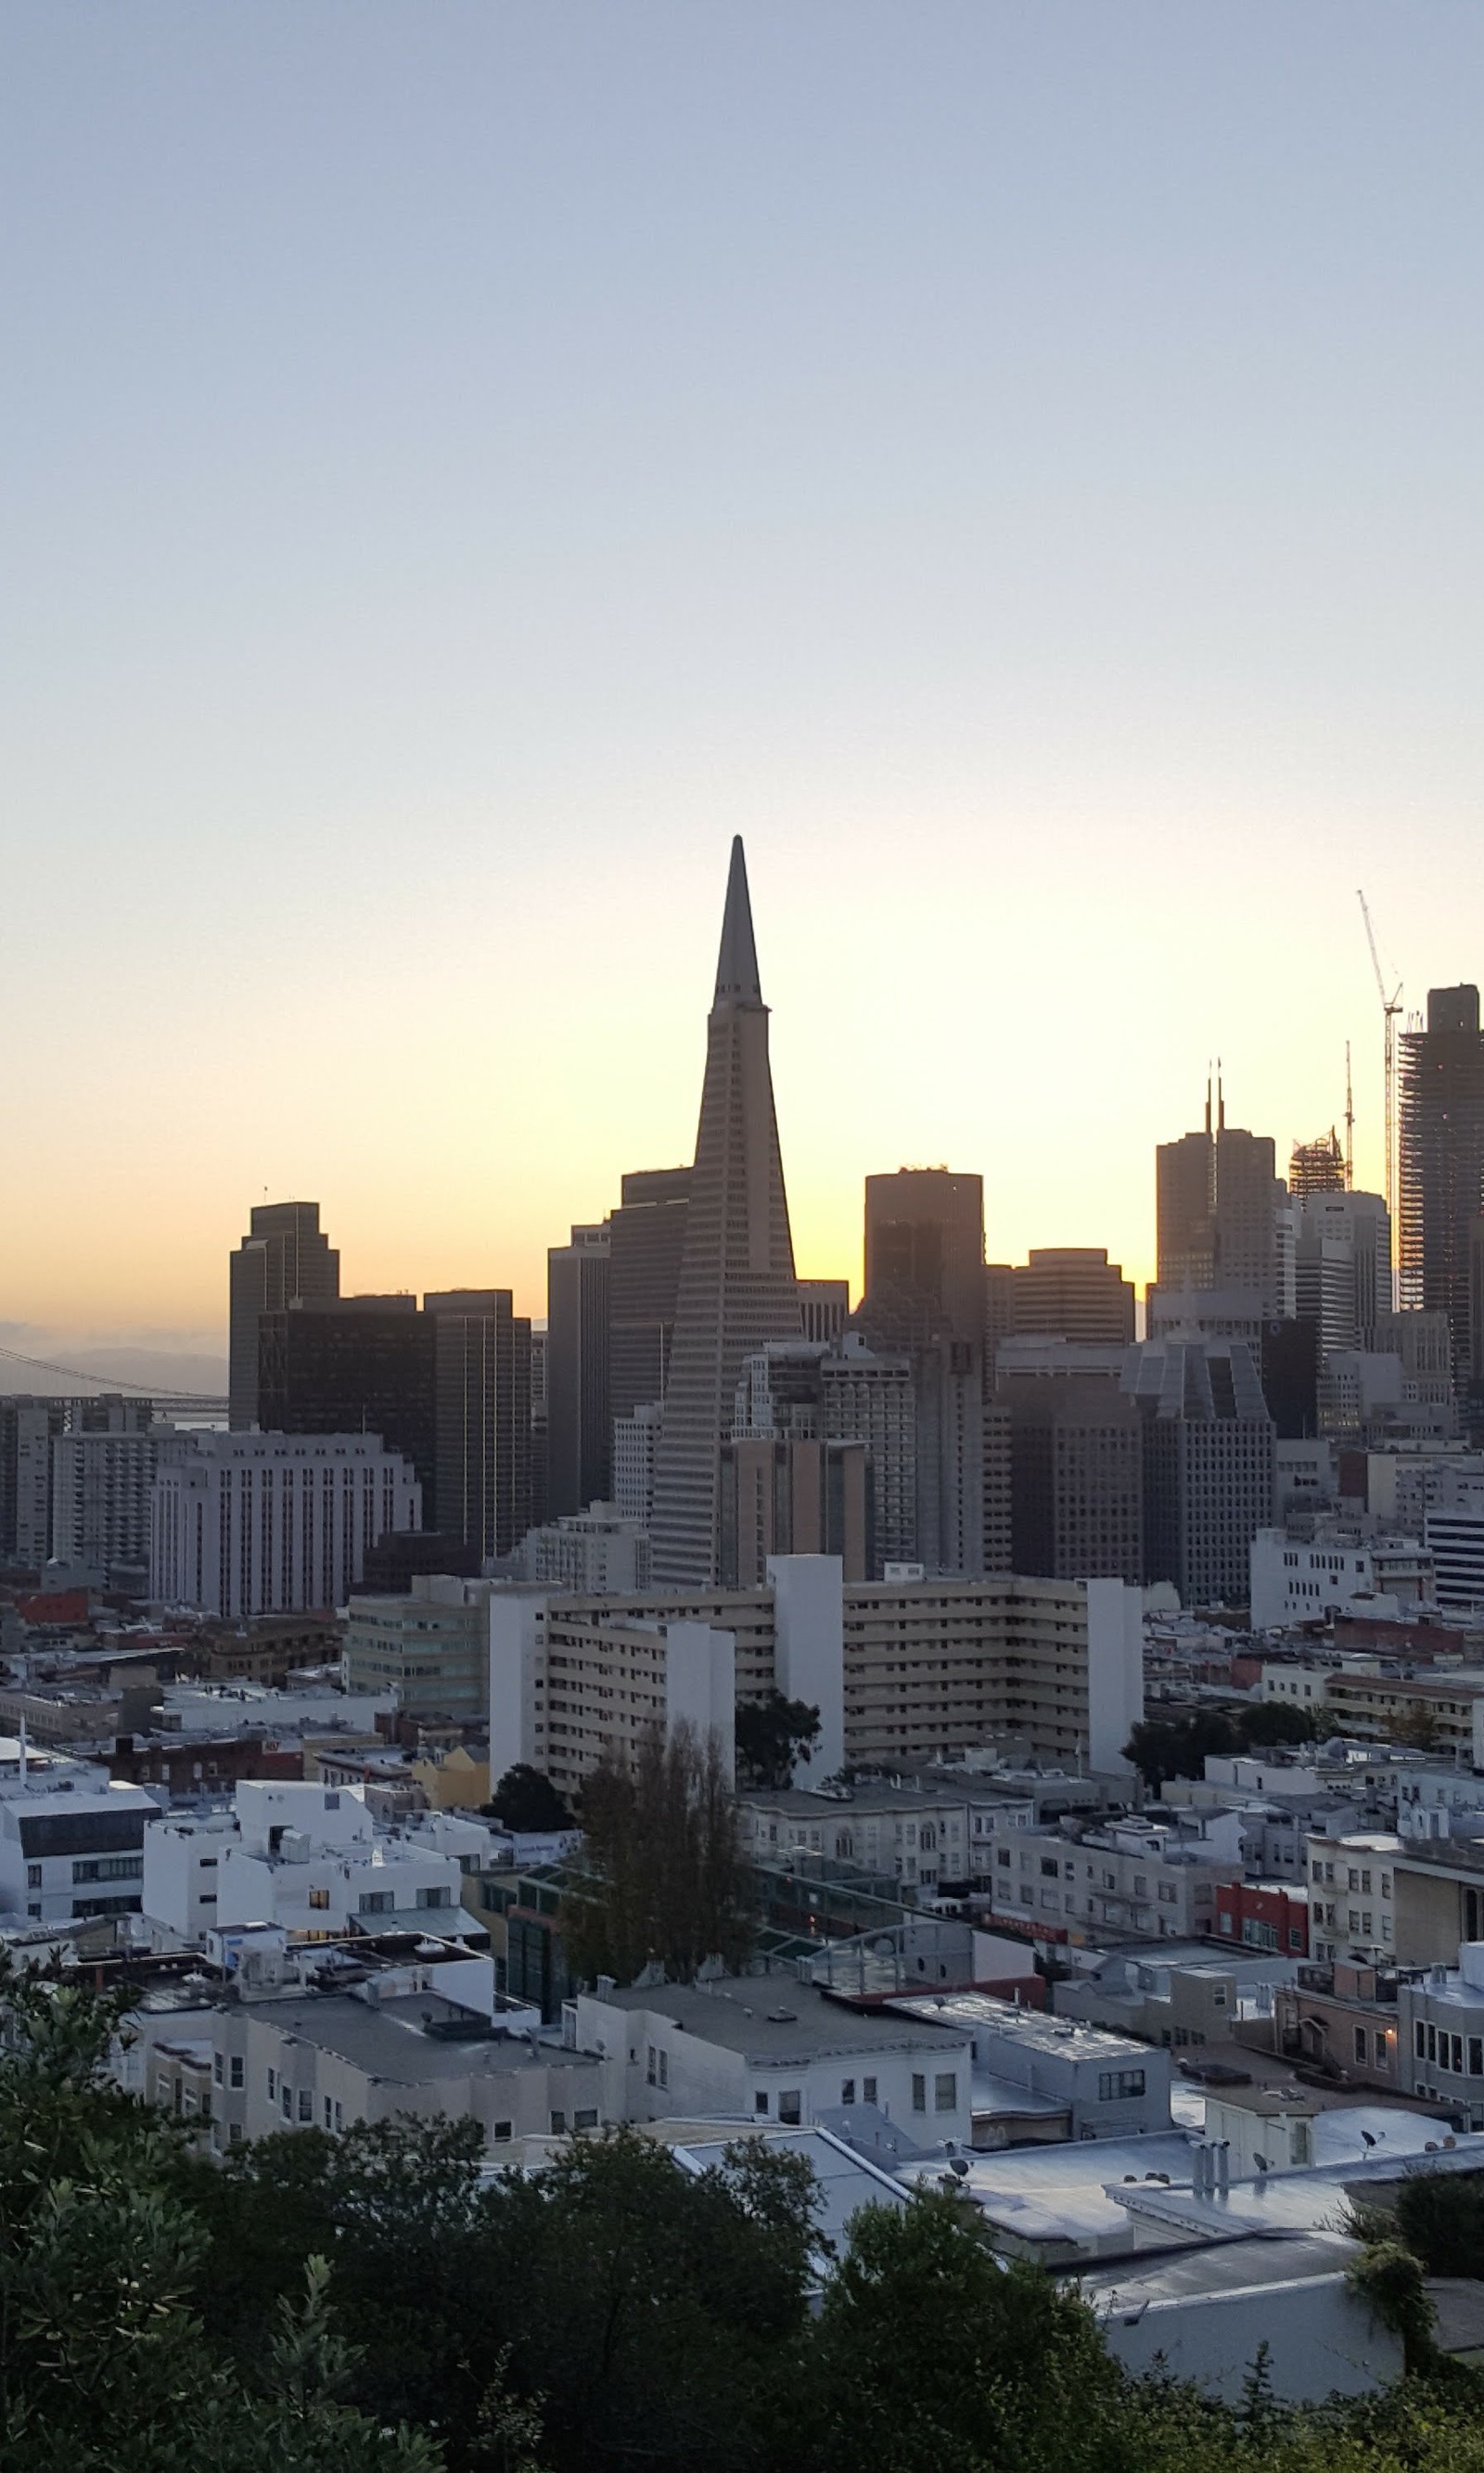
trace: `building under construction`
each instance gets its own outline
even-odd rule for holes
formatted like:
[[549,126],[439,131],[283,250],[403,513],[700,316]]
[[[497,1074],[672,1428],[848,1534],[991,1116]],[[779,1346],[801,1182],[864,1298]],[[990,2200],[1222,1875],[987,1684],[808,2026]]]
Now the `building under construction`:
[[1345,1191],[1348,1183],[1346,1161],[1334,1128],[1328,1134],[1309,1142],[1295,1143],[1290,1156],[1288,1185],[1290,1195],[1299,1201],[1315,1194]]

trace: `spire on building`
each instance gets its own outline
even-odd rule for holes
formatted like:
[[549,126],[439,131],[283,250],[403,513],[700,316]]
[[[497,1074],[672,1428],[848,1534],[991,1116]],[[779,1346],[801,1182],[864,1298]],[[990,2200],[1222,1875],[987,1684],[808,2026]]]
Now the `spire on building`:
[[742,842],[733,841],[714,997],[707,1026],[707,1051],[660,1438],[656,1457],[653,1562],[656,1584],[704,1587],[713,1582],[719,1566],[719,1447],[730,1431],[743,1361],[772,1341],[799,1336],[800,1309],[769,1064],[767,1008],[762,1003]]

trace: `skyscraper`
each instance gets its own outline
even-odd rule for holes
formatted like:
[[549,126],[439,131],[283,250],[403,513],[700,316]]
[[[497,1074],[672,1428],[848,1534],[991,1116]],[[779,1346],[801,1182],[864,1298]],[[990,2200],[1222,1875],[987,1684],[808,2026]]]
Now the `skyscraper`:
[[730,1432],[742,1360],[770,1342],[799,1334],[800,1309],[769,1062],[768,1011],[761,998],[743,848],[740,837],[733,842],[715,991],[707,1027],[707,1049],[673,1341],[656,1470],[653,1543],[657,1585],[708,1585],[719,1561],[719,1459],[721,1440]]
[[377,1435],[388,1451],[407,1458],[421,1487],[422,1525],[439,1526],[431,1509],[436,1501],[435,1330],[432,1318],[419,1313],[415,1296],[392,1293],[312,1303],[296,1301],[259,1316],[258,1425],[265,1433]]
[[1484,1050],[1478,988],[1464,985],[1428,992],[1425,1028],[1403,1033],[1400,1044],[1400,1302],[1403,1308],[1441,1310],[1448,1314],[1456,1372],[1467,1378],[1470,1347],[1469,1259],[1471,1223],[1484,1206]]
[[622,1176],[620,1204],[609,1217],[610,1267],[610,1403],[612,1419],[623,1419],[663,1399],[676,1315],[692,1175],[689,1165],[676,1168],[629,1172]]
[[568,1245],[548,1250],[548,1308],[545,1359],[547,1416],[547,1517],[570,1515],[610,1497],[612,1446],[610,1381],[610,1230],[607,1225],[573,1226]]
[[427,1293],[422,1315],[434,1331],[435,1488],[440,1531],[454,1543],[473,1549],[482,1560],[513,1552],[531,1524],[531,1328],[528,1318],[514,1316],[512,1292],[505,1289]]
[[1161,1287],[1181,1290],[1241,1289],[1257,1297],[1261,1313],[1272,1315],[1285,1309],[1281,1291],[1277,1213],[1282,1195],[1277,1174],[1273,1140],[1227,1125],[1218,1085],[1215,1127],[1209,1087],[1204,1129],[1157,1148],[1158,1282]]
[[319,1205],[309,1201],[254,1206],[250,1212],[250,1232],[229,1261],[229,1426],[239,1430],[258,1423],[258,1320],[264,1313],[279,1313],[295,1303],[320,1304],[340,1297],[340,1258],[319,1227]]
[[945,1337],[983,1340],[985,1321],[985,1278],[982,1177],[937,1168],[903,1167],[894,1174],[869,1175],[865,1182],[865,1295],[856,1325],[874,1346],[898,1346]]
[[1014,1269],[1014,1326],[1017,1335],[1058,1336],[1073,1341],[1111,1345],[1133,1343],[1135,1335],[1135,1288],[1102,1248],[1032,1248],[1026,1263]]

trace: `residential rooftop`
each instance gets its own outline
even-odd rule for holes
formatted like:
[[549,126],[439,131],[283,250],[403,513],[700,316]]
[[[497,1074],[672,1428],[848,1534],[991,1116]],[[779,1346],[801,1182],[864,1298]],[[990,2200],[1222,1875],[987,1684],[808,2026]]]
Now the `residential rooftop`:
[[[944,2027],[850,2007],[794,1979],[742,1977],[681,1986],[669,1984],[616,1989],[600,1996],[608,2006],[668,2017],[678,2029],[751,2059],[780,2062],[868,2051],[942,2050],[946,2039]],[[962,2045],[962,2029],[952,2040]]]

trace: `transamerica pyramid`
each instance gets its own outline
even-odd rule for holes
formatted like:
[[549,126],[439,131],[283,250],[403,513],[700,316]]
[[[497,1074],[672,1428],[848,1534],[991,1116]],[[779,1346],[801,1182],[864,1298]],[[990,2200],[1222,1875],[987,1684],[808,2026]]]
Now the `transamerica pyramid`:
[[767,1009],[761,997],[743,846],[739,836],[732,846],[715,992],[707,1026],[707,1049],[676,1317],[656,1466],[652,1539],[653,1576],[657,1586],[706,1588],[717,1577],[719,1448],[731,1429],[735,1391],[744,1359],[774,1340],[798,1337],[802,1324],[771,1079]]

